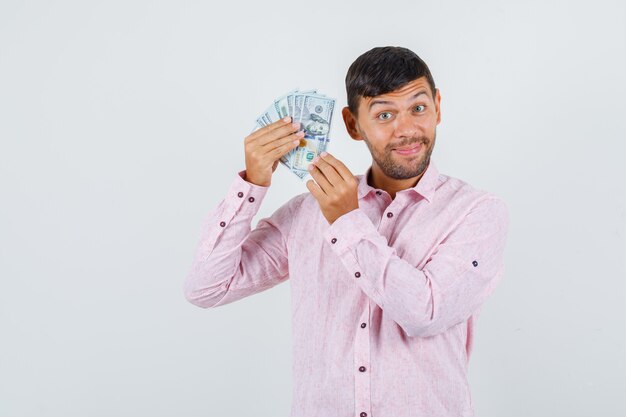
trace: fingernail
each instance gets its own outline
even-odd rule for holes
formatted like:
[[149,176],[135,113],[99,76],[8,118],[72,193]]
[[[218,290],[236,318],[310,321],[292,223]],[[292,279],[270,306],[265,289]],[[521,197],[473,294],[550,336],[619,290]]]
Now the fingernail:
[[325,151],[320,154],[322,157],[323,157],[329,154]]
[[319,156],[316,156],[312,161],[313,163],[317,163],[315,162],[319,161]]
[[291,119],[291,117],[289,116],[287,116],[282,119],[284,122],[289,122]]
[[314,169],[314,165],[312,164],[313,163],[309,164],[307,168],[309,169],[307,170],[312,170]]
[[300,127],[300,124],[296,122],[294,122],[293,124],[292,122],[292,127],[295,129]]

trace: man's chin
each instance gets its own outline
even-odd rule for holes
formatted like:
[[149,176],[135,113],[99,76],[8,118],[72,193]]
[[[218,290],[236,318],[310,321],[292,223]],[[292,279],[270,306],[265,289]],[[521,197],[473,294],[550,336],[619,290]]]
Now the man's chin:
[[392,158],[393,162],[395,166],[404,168],[404,170],[411,171],[422,164],[424,159],[424,155],[420,152],[416,154],[410,155],[403,155],[392,152],[395,154]]
[[407,169],[397,170],[399,169],[393,169],[393,170],[389,172],[385,172],[385,175],[390,178],[392,178],[397,180],[401,180],[414,178],[420,175],[421,173],[416,172],[415,170]]
[[[392,169],[383,170],[388,177],[396,179],[407,179],[414,178],[422,174],[425,170],[424,158],[418,154],[410,158],[406,156],[404,156],[398,159],[392,158],[393,162],[393,166],[389,167]],[[420,169],[423,167],[424,165],[424,169]]]

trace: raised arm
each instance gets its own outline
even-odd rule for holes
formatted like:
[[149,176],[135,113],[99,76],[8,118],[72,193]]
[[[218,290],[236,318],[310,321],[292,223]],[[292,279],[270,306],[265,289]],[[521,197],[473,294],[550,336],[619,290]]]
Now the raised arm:
[[205,218],[191,269],[184,283],[184,295],[189,302],[200,307],[207,308],[221,306],[270,288],[288,279],[287,245],[294,211],[302,197],[297,195],[275,211],[270,217],[259,220],[255,229],[251,231],[251,220],[256,214],[268,188],[259,186],[244,181],[245,171],[241,171],[231,185],[226,196],[212,212]]
[[253,132],[244,139],[246,168],[238,174],[229,188],[227,195],[205,219],[191,269],[184,283],[184,295],[189,302],[204,308],[214,307],[226,304],[272,287],[288,278],[287,245],[294,206],[299,197],[295,197],[273,213],[271,217],[260,220],[255,229],[251,231],[251,222],[270,186],[271,178],[280,158],[297,146],[302,135],[297,124],[292,124],[290,118],[285,118]]

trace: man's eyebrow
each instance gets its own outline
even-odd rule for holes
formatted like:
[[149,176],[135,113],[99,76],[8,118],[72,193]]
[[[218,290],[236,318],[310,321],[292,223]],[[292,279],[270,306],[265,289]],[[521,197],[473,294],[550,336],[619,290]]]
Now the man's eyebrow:
[[[382,100],[372,100],[367,108],[370,109],[375,105],[380,104],[388,104],[392,103],[390,101]],[[420,90],[408,100],[412,100],[423,94],[427,94],[427,90]]]

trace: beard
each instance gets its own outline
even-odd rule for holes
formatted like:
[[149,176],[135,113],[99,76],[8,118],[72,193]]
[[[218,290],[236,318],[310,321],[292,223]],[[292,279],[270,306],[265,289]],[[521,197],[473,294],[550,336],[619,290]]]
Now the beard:
[[[398,143],[386,146],[381,153],[373,147],[363,132],[361,134],[375,162],[387,177],[398,179],[410,179],[421,175],[428,167],[436,138],[436,127],[432,139],[425,136],[415,137],[410,138]],[[394,159],[393,148],[409,146],[417,143],[422,143],[422,148],[419,157],[405,164],[399,163]]]

